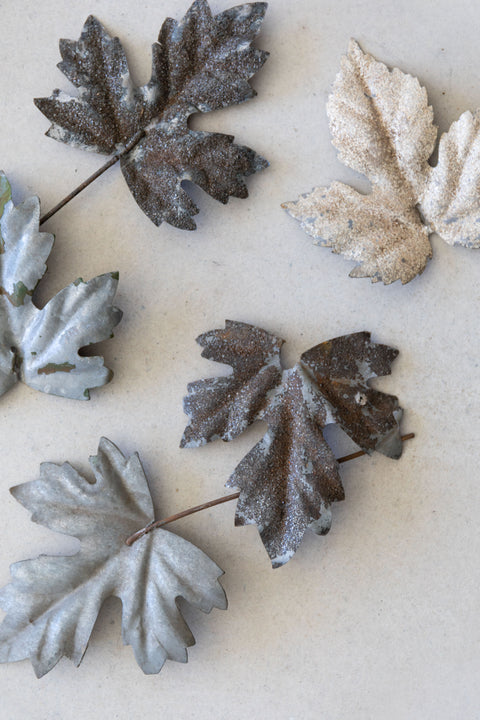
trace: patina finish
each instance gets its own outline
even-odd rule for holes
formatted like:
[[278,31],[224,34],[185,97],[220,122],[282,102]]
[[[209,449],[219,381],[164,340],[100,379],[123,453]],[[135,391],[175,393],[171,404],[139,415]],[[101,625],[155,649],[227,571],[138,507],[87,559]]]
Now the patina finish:
[[0,591],[0,605],[7,614],[0,628],[0,663],[30,659],[38,678],[50,671],[64,655],[78,666],[82,660],[101,606],[106,598],[116,595],[122,602],[122,635],[124,643],[132,645],[138,664],[146,674],[159,673],[166,659],[187,662],[187,647],[194,644],[194,639],[177,606],[177,598],[182,597],[195,607],[207,613],[214,607],[226,609],[226,597],[218,579],[224,572],[199,549],[182,538],[165,530],[156,530],[129,547],[125,542],[130,534],[153,519],[154,510],[145,475],[137,453],[126,458],[111,441],[101,438],[97,455],[89,459],[96,479],[94,483],[81,475],[69,464],[42,463],[39,479],[13,488],[11,492],[18,501],[32,512],[32,520],[55,531],[76,537],[81,541],[81,550],[73,556],[44,556],[11,565],[12,582]]
[[54,243],[53,235],[39,231],[40,206],[38,198],[32,196],[15,208],[11,198],[11,190],[6,176],[0,173],[0,233],[1,241],[0,264],[0,396],[20,380],[35,389],[48,393],[81,400],[89,399],[90,389],[104,385],[112,378],[113,372],[104,366],[103,358],[98,356],[86,357],[79,355],[79,349],[112,337],[114,328],[122,317],[121,311],[112,305],[118,283],[118,273],[106,273],[87,282],[78,279],[60,292],[40,310],[33,301],[34,289],[47,270],[46,263]]
[[79,90],[76,97],[56,89],[51,97],[35,99],[35,103],[52,123],[47,135],[68,144],[106,154],[116,154],[120,159],[123,174],[138,205],[156,225],[166,222],[182,229],[194,230],[196,226],[193,217],[199,210],[182,185],[185,180],[193,182],[223,204],[232,196],[244,199],[248,194],[244,178],[267,166],[267,162],[248,147],[234,144],[232,136],[210,132],[193,131],[188,125],[189,116],[197,112],[203,113],[245,102],[256,94],[248,81],[265,62],[268,53],[255,48],[252,43],[260,29],[267,5],[261,2],[238,6],[213,16],[206,0],[196,0],[180,23],[170,18],[165,21],[153,46],[152,73],[150,81],[140,88],[133,85],[125,53],[119,39],[111,37],[95,17],[88,18],[78,41],[60,40],[61,61],[58,67]]
[[329,424],[336,423],[368,454],[375,450],[396,459],[403,452],[399,423],[402,414],[397,398],[371,388],[368,382],[373,378],[389,374],[391,365],[399,352],[388,346],[372,343],[368,332],[355,333],[330,340],[307,350],[293,368],[282,370],[279,352],[284,341],[260,328],[228,320],[225,328],[203,334],[198,339],[204,357],[233,366],[233,375],[202,380],[189,384],[183,407],[190,418],[181,442],[181,447],[195,447],[217,439],[232,440],[258,419],[269,424],[266,434],[236,467],[226,486],[240,488],[235,520],[236,525],[256,524],[274,568],[283,565],[294,555],[308,526],[320,535],[328,532],[331,522],[331,503],[345,499],[338,464],[321,431]]

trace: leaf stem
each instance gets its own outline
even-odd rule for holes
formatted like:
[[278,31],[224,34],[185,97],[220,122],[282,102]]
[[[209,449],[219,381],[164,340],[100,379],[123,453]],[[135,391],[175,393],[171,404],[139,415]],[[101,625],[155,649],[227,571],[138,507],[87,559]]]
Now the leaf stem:
[[238,498],[241,492],[237,492],[230,495],[218,498],[180,512],[161,520],[153,521],[145,527],[132,535],[125,541],[127,545],[131,546],[135,542],[142,537],[147,534],[152,530],[187,516],[216,505],[231,501]]
[[[126,544],[130,546],[139,539],[153,530],[190,515],[217,505],[225,503],[233,500],[239,498],[241,492],[237,492],[232,494],[218,498],[179,512],[164,519],[153,521],[142,529],[136,532],[126,539]],[[360,450],[337,459],[337,463],[343,463],[357,458],[367,454],[364,450]],[[409,433],[401,437],[402,443],[415,437],[414,433]]]
[[122,151],[112,156],[108,161],[65,197],[50,210],[41,217],[39,223],[40,226],[48,220],[87,187],[111,167],[116,164],[119,160],[133,148],[145,134],[145,130],[140,130],[133,135]]

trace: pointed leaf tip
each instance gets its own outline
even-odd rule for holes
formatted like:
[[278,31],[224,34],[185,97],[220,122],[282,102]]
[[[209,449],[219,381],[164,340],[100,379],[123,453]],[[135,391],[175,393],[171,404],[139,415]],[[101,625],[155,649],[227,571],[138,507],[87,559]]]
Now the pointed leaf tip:
[[355,38],[350,38],[348,46],[347,53],[353,57],[360,56],[364,56],[366,55],[358,42]]

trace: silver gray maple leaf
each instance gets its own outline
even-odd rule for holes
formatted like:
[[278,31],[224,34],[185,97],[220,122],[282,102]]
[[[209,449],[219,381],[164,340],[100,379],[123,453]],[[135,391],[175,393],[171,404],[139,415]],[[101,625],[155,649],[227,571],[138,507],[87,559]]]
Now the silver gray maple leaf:
[[327,424],[336,423],[368,454],[375,450],[397,459],[402,451],[399,423],[401,414],[397,398],[369,387],[369,379],[390,374],[390,366],[399,352],[387,346],[372,343],[368,332],[355,333],[325,342],[304,353],[294,368],[282,372],[280,359],[281,339],[261,329],[242,323],[227,321],[225,328],[203,334],[197,340],[204,349],[202,356],[233,366],[233,375],[190,383],[183,407],[190,418],[181,442],[181,447],[195,447],[217,439],[232,440],[258,419],[269,424],[266,434],[238,465],[226,485],[241,489],[235,519],[236,525],[256,524],[274,567],[279,567],[292,558],[308,526],[320,535],[328,532],[331,522],[331,504],[344,498],[338,464],[322,433]]
[[177,606],[179,596],[207,614],[214,607],[226,609],[226,596],[218,580],[223,571],[199,549],[182,538],[159,528],[128,547],[124,540],[153,520],[154,511],[144,472],[137,453],[126,459],[116,446],[105,438],[101,438],[97,456],[89,459],[95,475],[94,483],[83,477],[70,465],[41,464],[40,479],[11,488],[13,496],[32,513],[32,520],[55,531],[76,537],[81,541],[81,549],[76,555],[65,557],[42,556],[11,565],[12,582],[0,591],[0,605],[7,613],[0,629],[0,663],[30,659],[38,678],[50,671],[64,655],[78,666],[84,656],[96,618],[105,599],[112,595],[122,600],[122,634],[124,643],[132,645],[137,662],[145,673],[159,673],[166,659],[187,662],[186,648],[194,643],[194,639]]
[[120,168],[137,203],[157,226],[164,221],[183,229],[196,229],[193,217],[199,210],[182,186],[182,180],[191,180],[220,202],[226,203],[230,196],[245,198],[248,194],[244,178],[267,166],[267,162],[248,147],[234,145],[232,135],[190,130],[188,120],[192,113],[212,111],[248,100],[256,94],[248,80],[264,63],[268,54],[255,48],[252,43],[260,28],[267,5],[261,2],[238,6],[213,16],[206,0],[195,0],[182,21],[165,20],[153,49],[152,79],[142,88],[133,85],[124,51],[118,38],[112,38],[95,17],[89,16],[79,41],[60,40],[62,60],[58,67],[79,90],[77,98],[56,89],[51,97],[36,99],[35,104],[53,122],[46,135],[69,144],[105,154],[122,153]]
[[438,163],[432,168],[428,161],[434,149],[437,133],[426,92],[415,77],[405,74],[396,68],[391,71],[369,54],[364,54],[356,42],[351,41],[347,56],[342,59],[342,66],[327,105],[332,141],[345,165],[365,175],[371,181],[372,193],[364,195],[339,182],[315,189],[297,200],[283,205],[317,243],[358,263],[350,273],[350,277],[371,277],[373,282],[382,281],[387,285],[399,279],[406,284],[423,271],[432,254],[429,233],[436,232],[449,244],[480,248],[480,114],[464,113],[440,139]]
[[110,273],[99,276],[88,282],[79,279],[60,292],[41,309],[37,308],[32,299],[35,287],[46,271],[46,262],[54,242],[53,235],[38,231],[40,210],[38,198],[32,196],[15,208],[11,198],[11,188],[5,175],[0,172],[0,394],[4,393],[19,380],[33,388],[48,393],[76,399],[89,399],[89,389],[108,383],[114,373],[104,366],[102,357],[81,357],[78,353],[80,348],[109,338],[122,316],[122,311],[111,305],[118,283],[118,273]]

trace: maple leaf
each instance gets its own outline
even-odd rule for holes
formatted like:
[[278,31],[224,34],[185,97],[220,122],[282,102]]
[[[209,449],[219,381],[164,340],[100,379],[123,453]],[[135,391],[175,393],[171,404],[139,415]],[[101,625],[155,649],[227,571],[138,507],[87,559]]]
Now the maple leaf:
[[113,373],[104,366],[102,357],[82,357],[77,353],[81,347],[110,338],[122,315],[121,311],[111,305],[118,283],[118,273],[110,273],[99,276],[88,282],[79,279],[61,291],[41,309],[37,308],[32,299],[35,288],[46,271],[46,262],[54,242],[53,235],[38,231],[40,209],[38,197],[31,197],[15,208],[11,198],[11,188],[5,175],[0,172],[0,394],[4,393],[19,380],[33,388],[44,392],[76,399],[89,399],[89,389],[109,383]]
[[232,366],[234,375],[203,380],[189,384],[188,389],[189,394],[184,401],[185,412],[192,418],[184,433],[180,447],[195,447],[218,438],[228,441],[238,436],[253,422],[257,419],[267,402],[267,392],[279,384],[281,377],[280,349],[284,341],[263,330],[244,323],[227,321],[225,329],[213,330],[198,337],[197,341],[204,349],[201,356]]
[[64,655],[78,666],[84,656],[96,618],[105,599],[112,595],[122,600],[122,633],[124,643],[132,645],[137,662],[145,673],[159,673],[166,659],[187,662],[186,648],[194,643],[194,639],[177,606],[177,599],[181,597],[208,614],[213,607],[226,608],[225,592],[217,580],[224,572],[194,545],[165,530],[156,530],[129,547],[124,542],[132,533],[153,520],[153,507],[144,472],[137,453],[126,459],[114,444],[102,437],[96,456],[89,459],[95,475],[94,484],[84,478],[69,464],[42,463],[40,479],[11,488],[13,496],[32,513],[32,520],[53,530],[76,537],[81,541],[81,549],[76,555],[65,557],[42,556],[11,565],[12,582],[0,591],[0,605],[7,613],[0,629],[0,662],[30,659],[38,678],[50,671]]
[[265,420],[269,428],[264,436],[237,466],[226,485],[241,489],[235,519],[235,525],[256,524],[274,568],[282,565],[294,555],[308,526],[320,535],[328,532],[331,522],[331,504],[344,498],[338,464],[322,433],[327,424],[336,423],[368,454],[375,450],[397,459],[403,452],[399,424],[401,413],[397,398],[371,388],[368,383],[373,378],[389,374],[391,364],[399,352],[387,346],[372,343],[368,331],[331,339],[304,352],[294,368],[281,372],[279,352],[283,341],[261,329],[242,323],[227,321],[225,330],[215,330],[200,336],[197,341],[205,348],[202,355],[233,366],[233,376],[203,380],[189,384],[183,408],[191,418],[181,442],[181,447],[192,447],[220,438],[230,441],[256,420]]
[[52,123],[47,135],[65,143],[107,154],[120,153],[122,172],[137,203],[157,226],[165,221],[179,228],[193,230],[196,226],[192,218],[199,210],[181,185],[183,180],[191,180],[220,202],[226,203],[230,196],[245,198],[248,194],[244,178],[267,166],[267,162],[248,147],[234,145],[232,135],[190,130],[188,123],[189,116],[196,112],[208,112],[248,100],[256,94],[247,80],[264,64],[268,54],[253,47],[252,43],[260,28],[267,5],[261,2],[238,6],[213,16],[206,0],[195,0],[182,21],[166,20],[152,49],[153,56],[151,80],[144,87],[134,87],[120,39],[111,37],[96,18],[89,16],[78,41],[60,40],[60,51],[63,59],[58,67],[79,90],[77,98],[56,89],[51,97],[35,99],[35,103]]
[[362,51],[356,42],[351,41],[347,57],[342,58],[342,66],[327,105],[332,141],[343,164],[367,176],[372,186],[371,194],[364,195],[337,181],[327,187],[320,187],[292,202],[283,205],[317,243],[358,263],[350,273],[350,277],[371,277],[373,282],[382,280],[386,285],[400,279],[404,285],[423,271],[432,254],[429,234],[436,231],[449,244],[480,248],[480,116],[466,111],[440,140],[438,164],[432,168],[428,161],[434,149],[437,133],[426,92],[417,79],[396,69],[391,70]]

